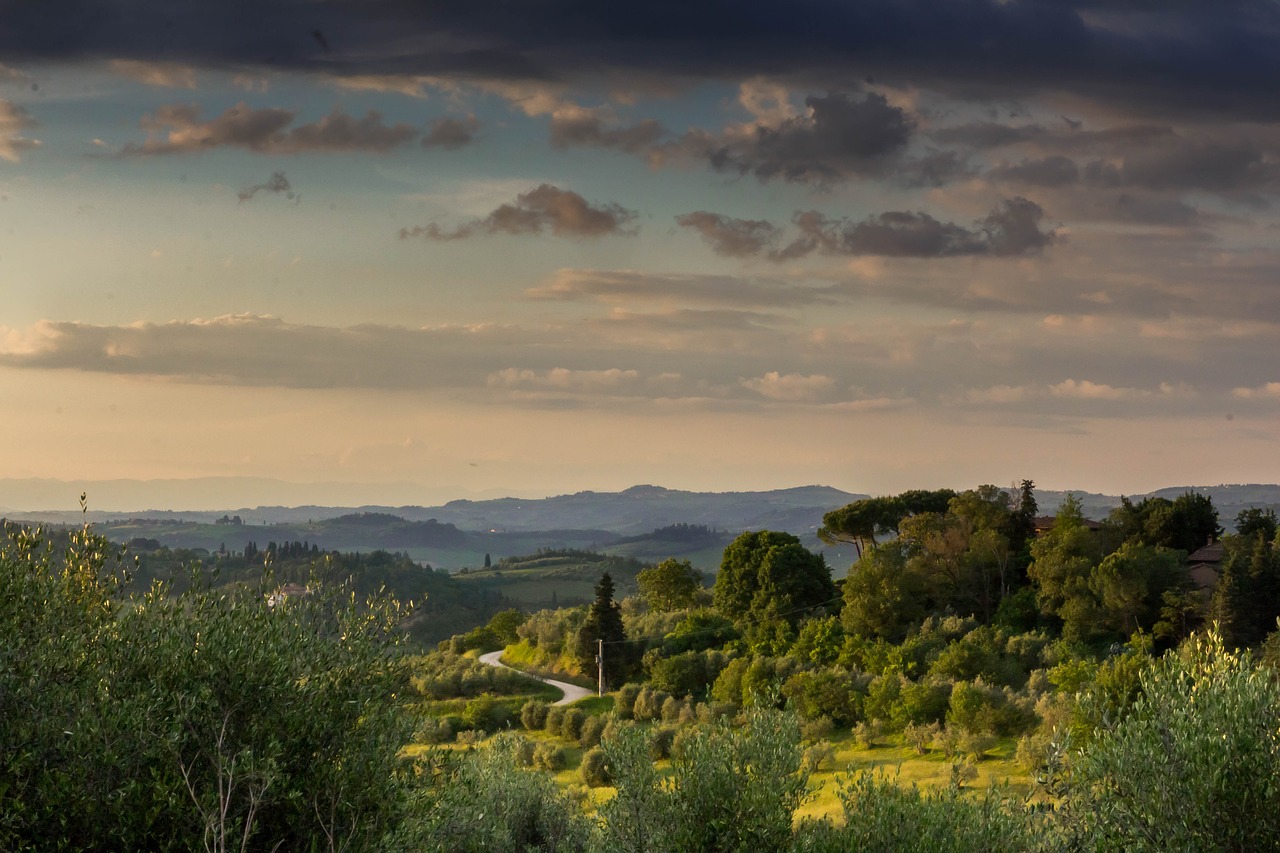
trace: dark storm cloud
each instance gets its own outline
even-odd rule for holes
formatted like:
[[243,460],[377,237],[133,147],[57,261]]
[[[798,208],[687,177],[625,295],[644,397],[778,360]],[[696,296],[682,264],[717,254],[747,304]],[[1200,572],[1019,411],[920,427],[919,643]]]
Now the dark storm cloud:
[[1273,82],[1280,78],[1280,7],[1271,2],[1102,3],[1091,0],[864,0],[858,3],[806,0],[783,4],[761,0],[657,0],[642,5],[563,0],[486,4],[448,0],[317,0],[304,4],[286,0],[68,0],[58,3],[6,4],[0,52],[13,62],[106,59],[180,62],[201,66],[275,68],[345,75],[451,75],[511,79],[574,80],[646,76],[678,79],[772,77],[861,79],[867,73],[928,85],[1007,90],[1048,87],[1170,109],[1274,116],[1280,113]]
[[627,227],[637,216],[636,212],[615,204],[592,205],[577,193],[547,184],[518,195],[514,203],[503,204],[483,218],[464,223],[451,231],[441,228],[437,223],[401,229],[400,239],[420,238],[438,241],[452,241],[476,236],[503,233],[517,235],[530,234],[537,235],[547,231],[558,237],[580,237],[591,238],[635,233]]
[[816,253],[831,255],[936,258],[983,255],[1009,257],[1038,253],[1054,241],[1056,232],[1040,230],[1045,215],[1038,204],[1018,196],[1001,202],[988,216],[969,227],[939,220],[925,212],[888,211],[855,223],[845,219],[832,219],[816,211],[797,212],[792,221],[800,234],[783,247],[775,249],[782,231],[768,222],[734,219],[702,210],[676,218],[679,225],[698,231],[718,254],[737,256],[759,255],[774,261],[788,261]]
[[316,152],[388,151],[408,141],[418,133],[408,124],[385,125],[378,111],[369,111],[364,118],[358,120],[339,110],[315,122],[292,127],[297,111],[279,108],[253,109],[242,103],[209,120],[201,121],[199,106],[189,104],[164,105],[143,119],[140,125],[149,132],[147,140],[140,144],[132,143],[124,147],[120,153],[127,155],[177,154],[198,152],[220,147],[241,147],[258,153],[281,154]]
[[424,135],[421,144],[429,148],[436,147],[448,150],[455,150],[471,144],[474,140],[476,132],[479,128],[479,121],[472,115],[464,119],[444,118],[433,120],[430,124],[428,132]]

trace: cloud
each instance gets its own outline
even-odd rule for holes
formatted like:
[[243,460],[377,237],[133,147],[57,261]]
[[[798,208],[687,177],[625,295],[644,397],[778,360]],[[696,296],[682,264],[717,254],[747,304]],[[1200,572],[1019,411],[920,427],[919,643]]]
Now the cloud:
[[831,377],[819,374],[806,375],[794,374],[781,374],[777,371],[769,371],[763,375],[741,381],[744,387],[772,400],[789,402],[814,400],[822,396],[834,386],[835,382]]
[[433,83],[433,78],[413,75],[371,74],[358,74],[346,76],[336,76],[328,78],[328,82],[339,88],[351,91],[368,91],[399,94],[419,99],[428,97],[428,89]]
[[727,257],[744,257],[761,254],[776,242],[781,232],[779,228],[768,221],[738,219],[706,211],[697,211],[676,217],[677,225],[697,231],[712,248],[715,253]]
[[503,204],[483,218],[464,223],[450,232],[436,224],[400,229],[401,239],[418,237],[431,240],[450,241],[485,234],[539,235],[546,231],[557,237],[597,238],[605,236],[634,234],[627,226],[638,216],[636,212],[613,203],[594,206],[577,193],[547,184],[543,184],[534,189],[518,195],[514,203]]
[[756,76],[861,80],[868,70],[906,83],[1008,93],[1050,90],[1103,98],[1128,106],[1169,108],[1188,112],[1278,115],[1272,83],[1280,77],[1280,9],[1270,2],[1099,3],[1094,0],[1062,0],[1032,4],[999,0],[871,0],[854,4],[801,0],[786,6],[713,0],[695,5],[662,0],[641,13],[629,5],[569,3],[564,0],[490,8],[484,4],[434,4],[427,15],[419,4],[404,2],[369,4],[316,0],[302,8],[290,0],[262,0],[254,5],[254,37],[246,37],[243,16],[226,7],[195,0],[134,4],[129,15],[106,15],[96,0],[68,0],[68,4],[32,3],[7,9],[0,53],[16,62],[71,62],[105,56],[154,62],[160,43],[168,60],[214,67],[267,67],[340,76],[439,77],[517,81],[582,81],[746,79]]
[[230,315],[213,319],[109,326],[82,323],[43,321],[25,330],[0,330],[0,365],[29,369],[61,369],[129,376],[166,378],[189,383],[302,388],[333,388],[352,387],[398,389],[482,384],[484,375],[499,368],[487,354],[496,342],[528,340],[518,332],[494,327],[443,326],[418,329],[368,325],[339,328],[293,324],[268,316]]
[[526,290],[527,298],[542,300],[596,300],[610,304],[656,302],[737,307],[767,307],[808,305],[829,300],[832,288],[807,286],[788,281],[718,275],[675,274],[626,270],[596,270],[560,269],[546,285]]
[[22,153],[40,146],[41,141],[23,136],[23,131],[35,127],[36,123],[23,108],[7,100],[0,99],[0,159],[15,163],[20,161]]
[[163,62],[153,62],[125,59],[116,59],[107,63],[112,72],[145,85],[161,88],[195,89],[197,85],[195,69],[182,64]]
[[289,181],[283,171],[275,171],[267,181],[246,187],[237,193],[240,202],[248,201],[260,192],[266,192],[276,194],[285,193],[287,198],[292,199],[296,198]]
[[148,131],[148,138],[143,144],[127,144],[120,153],[127,155],[176,154],[199,152],[221,147],[235,147],[266,154],[288,154],[318,152],[386,152],[412,139],[419,131],[406,124],[386,125],[377,111],[370,111],[361,119],[355,119],[338,109],[318,121],[291,127],[297,115],[296,111],[279,108],[253,109],[241,102],[212,120],[200,121],[198,106],[178,104],[162,106],[142,120],[142,127]]
[[1248,400],[1280,400],[1280,382],[1270,382],[1257,387],[1239,387],[1232,389],[1232,395],[1237,398]]
[[647,120],[631,125],[618,126],[609,121],[607,112],[568,105],[562,105],[553,110],[549,129],[551,145],[555,148],[588,147],[615,149],[635,154],[649,151],[667,132],[666,128],[655,120]]
[[436,147],[448,150],[455,150],[471,144],[479,127],[479,122],[473,114],[461,119],[447,117],[435,119],[430,123],[428,132],[424,135],[421,142],[422,146],[430,148]]
[[489,375],[485,381],[490,387],[521,388],[564,391],[569,390],[593,393],[611,391],[633,387],[638,384],[641,378],[638,371],[613,368],[602,370],[572,370],[564,368],[555,368],[545,371],[538,371],[515,368],[507,368]]
[[21,83],[26,86],[31,80],[31,74],[4,64],[0,62],[0,83]]
[[1145,388],[1120,386],[1080,379],[1066,379],[1059,382],[1040,385],[998,385],[985,388],[969,389],[963,394],[966,402],[1003,405],[1029,403],[1042,403],[1047,400],[1079,401],[1128,402],[1142,401],[1153,402],[1161,400],[1174,402],[1190,400],[1198,396],[1196,390],[1186,383],[1161,382],[1154,388]]
[[935,258],[986,255],[1008,258],[1040,252],[1054,241],[1056,232],[1040,230],[1045,213],[1036,203],[1021,197],[1004,200],[973,228],[942,221],[925,212],[891,211],[878,214],[859,222],[830,218],[817,211],[796,212],[792,222],[800,233],[781,249],[773,249],[782,231],[766,221],[733,219],[702,210],[676,218],[679,225],[697,230],[718,254],[740,257],[758,255],[776,261],[794,260],[816,252],[831,255]]
[[804,114],[778,119],[775,125],[762,120],[715,135],[704,131],[693,131],[668,147],[668,152],[682,152],[706,160],[714,169],[752,175],[764,182],[776,178],[794,182],[822,184],[884,173],[906,147],[915,125],[903,109],[890,104],[883,95],[871,92],[859,99],[843,93],[806,98]]
[[1004,165],[991,170],[988,175],[991,179],[1045,187],[1057,187],[1074,183],[1080,178],[1080,171],[1075,162],[1064,155],[1054,155],[1049,157],[1037,159],[1025,159],[1014,165]]

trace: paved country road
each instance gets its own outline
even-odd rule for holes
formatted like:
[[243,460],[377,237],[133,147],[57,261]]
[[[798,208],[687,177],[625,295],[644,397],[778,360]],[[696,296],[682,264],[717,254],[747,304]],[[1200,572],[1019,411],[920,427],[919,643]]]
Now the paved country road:
[[[596,695],[595,691],[584,688],[571,684],[534,675],[530,673],[523,674],[561,690],[565,695],[553,705],[568,705],[580,699]],[[482,655],[478,658],[481,662],[492,666],[520,671],[501,663],[500,658],[504,651],[500,650]]]

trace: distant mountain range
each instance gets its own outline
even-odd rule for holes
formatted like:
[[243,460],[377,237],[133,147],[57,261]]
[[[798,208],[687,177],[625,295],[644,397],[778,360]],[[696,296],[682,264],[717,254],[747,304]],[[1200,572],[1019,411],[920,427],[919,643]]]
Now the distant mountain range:
[[[240,550],[251,540],[261,549],[270,541],[307,541],[329,550],[403,550],[434,565],[451,568],[480,565],[487,554],[495,558],[530,553],[542,548],[581,548],[645,559],[686,555],[704,570],[718,564],[718,550],[741,531],[752,529],[784,530],[797,535],[809,548],[824,550],[839,573],[856,557],[849,549],[826,546],[815,537],[825,512],[868,496],[819,485],[758,492],[692,492],[641,484],[619,492],[583,492],[540,499],[502,498],[483,500],[456,500],[437,506],[263,506],[215,511],[150,510],[129,512],[91,511],[84,516],[116,541],[151,540],[169,547]],[[1222,485],[1209,487],[1172,487],[1149,494],[1172,499],[1189,490],[1212,497],[1228,530],[1239,511],[1248,507],[1280,508],[1280,485]],[[78,523],[83,516],[77,511],[4,510],[8,518],[47,523]],[[1102,519],[1121,501],[1119,496],[1074,491],[1087,517]],[[1036,496],[1042,513],[1052,514],[1069,492],[1038,490]],[[705,528],[697,537],[673,536],[666,529],[674,525]],[[14,504],[13,481],[0,480],[0,502]],[[1131,495],[1135,501],[1149,495]]]

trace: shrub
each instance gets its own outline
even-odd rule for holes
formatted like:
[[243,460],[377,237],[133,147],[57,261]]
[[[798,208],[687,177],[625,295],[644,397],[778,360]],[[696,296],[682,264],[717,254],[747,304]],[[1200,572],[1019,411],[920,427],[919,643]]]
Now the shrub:
[[519,768],[516,756],[520,746],[507,735],[499,735],[491,746],[461,758],[449,784],[422,790],[416,811],[420,817],[397,834],[393,842],[380,849],[403,850],[446,850],[458,853],[529,850],[555,851],[584,850],[589,846],[591,828],[579,809],[546,774]]
[[567,763],[567,751],[562,747],[552,743],[543,743],[537,745],[534,752],[533,761],[533,766],[538,769],[553,772],[558,772],[564,769]]
[[638,695],[633,710],[633,715],[636,720],[643,721],[655,720],[660,718],[663,704],[669,697],[668,693],[645,686]]
[[950,769],[950,784],[953,788],[960,789],[964,787],[966,783],[977,778],[978,772],[973,759],[967,756],[952,763]]
[[581,735],[582,727],[587,715],[581,708],[567,708],[563,716],[558,734],[565,740],[576,742]]
[[856,742],[864,749],[870,749],[874,748],[878,739],[882,736],[883,728],[879,720],[859,722],[853,729],[853,735]]
[[615,709],[620,719],[631,719],[633,715],[633,707],[642,688],[639,684],[627,683],[618,689],[615,701]]
[[910,724],[904,730],[904,739],[908,746],[915,750],[918,755],[926,755],[930,744],[938,735],[941,729],[938,723],[934,722],[926,725]]
[[834,731],[835,726],[830,718],[825,716],[814,720],[802,722],[800,726],[801,740],[808,742],[816,742],[825,739]]
[[473,729],[458,731],[455,737],[455,742],[460,745],[467,746],[475,746],[481,743],[485,740],[486,736],[485,731]]
[[561,729],[563,720],[566,710],[565,706],[552,705],[548,707],[544,722],[544,730],[553,735],[558,735]]
[[468,727],[485,731],[491,732],[510,727],[514,719],[510,707],[505,703],[500,701],[490,694],[484,694],[468,702],[464,708],[462,718]]
[[580,727],[579,746],[584,749],[590,749],[599,745],[602,735],[610,721],[612,715],[594,715],[587,716]]
[[608,764],[605,752],[598,747],[590,749],[583,754],[580,766],[580,773],[587,786],[593,788],[611,785],[612,781],[608,769]]
[[676,728],[662,726],[653,729],[650,734],[650,754],[654,761],[670,758],[672,746],[676,733]]
[[0,846],[4,850],[197,850],[214,841],[252,837],[253,848],[323,848],[336,836],[352,850],[381,849],[385,833],[404,820],[409,768],[398,752],[410,740],[416,721],[402,707],[411,688],[409,663],[395,650],[402,613],[392,602],[357,599],[350,588],[312,578],[310,595],[271,602],[277,583],[268,574],[259,582],[211,589],[198,575],[181,591],[159,589],[128,598],[121,592],[122,569],[113,563],[114,547],[87,529],[59,535],[56,549],[43,549],[36,533],[7,525],[0,537]]
[[951,759],[960,755],[962,751],[961,744],[963,729],[958,726],[947,724],[936,735],[936,745],[946,758]]
[[521,723],[525,729],[530,731],[543,730],[546,724],[546,720],[550,706],[546,702],[539,700],[529,700],[522,706],[520,715]]
[[962,752],[976,762],[981,761],[985,756],[986,752],[996,744],[996,738],[987,733],[964,730],[961,735],[959,745]]
[[829,741],[821,740],[806,748],[802,755],[801,768],[804,773],[812,773],[818,771],[824,762],[831,762],[835,755],[835,747]]
[[696,706],[695,715],[698,722],[704,724],[709,724],[733,715],[737,707],[729,703],[713,701],[709,703],[700,703]]
[[806,792],[808,775],[801,767],[798,725],[794,716],[770,710],[749,711],[740,729],[722,723],[700,730],[685,744],[682,757],[673,763],[663,815],[662,836],[652,849],[677,850],[782,850],[791,843],[793,815]]
[[433,744],[441,744],[453,741],[455,733],[447,718],[425,717],[420,723],[414,737],[415,741]]
[[1113,730],[1102,732],[1073,763],[1073,798],[1079,806],[1075,809],[1100,848],[1138,850],[1275,850],[1280,833],[1280,687],[1270,670],[1256,667],[1249,654],[1228,652],[1216,633],[1193,636],[1141,674],[1141,695]]
[[795,850],[849,851],[860,850],[902,853],[987,853],[991,851],[1022,853],[1052,849],[1051,841],[1017,801],[1006,800],[995,790],[977,797],[965,796],[956,786],[927,792],[885,777],[882,773],[864,773],[846,779],[839,792],[843,815],[842,826],[826,822],[802,824],[797,833]]

